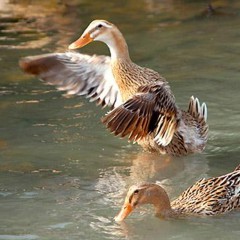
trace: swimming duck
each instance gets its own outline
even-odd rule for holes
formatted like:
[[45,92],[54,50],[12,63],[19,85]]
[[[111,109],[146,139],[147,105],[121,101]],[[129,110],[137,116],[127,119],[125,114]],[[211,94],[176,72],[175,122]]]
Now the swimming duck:
[[153,204],[155,208],[156,217],[167,218],[172,218],[189,215],[210,216],[225,213],[235,209],[240,209],[240,164],[234,171],[225,175],[217,177],[213,177],[208,179],[203,178],[187,189],[176,199],[170,203],[169,197],[164,189],[160,186],[154,183],[146,183],[130,187],[121,210],[115,218],[116,221],[122,221],[138,206],[144,204]]
[[128,136],[128,139],[138,143],[146,150],[163,154],[178,155],[185,155],[190,153],[201,152],[205,147],[207,140],[208,131],[207,118],[207,108],[205,103],[200,105],[199,100],[192,96],[186,111],[182,110],[176,105],[175,100],[168,83],[160,74],[151,69],[139,66],[131,61],[129,54],[127,44],[122,34],[115,25],[105,20],[94,20],[86,29],[80,38],[70,45],[68,49],[73,49],[80,48],[94,41],[100,41],[106,44],[110,48],[111,57],[105,56],[91,56],[74,52],[58,53],[48,54],[24,58],[20,60],[20,66],[25,72],[36,75],[46,83],[54,85],[60,90],[65,90],[69,94],[84,95],[92,101],[96,101],[104,107],[108,106],[113,109],[103,117],[102,121],[113,134],[122,137]]

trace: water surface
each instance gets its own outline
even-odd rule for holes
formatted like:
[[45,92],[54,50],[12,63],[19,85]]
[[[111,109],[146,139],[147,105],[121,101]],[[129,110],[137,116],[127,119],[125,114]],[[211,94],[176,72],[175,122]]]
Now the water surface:
[[[140,208],[123,223],[114,223],[113,218],[119,210],[128,187],[132,184],[145,181],[158,181],[166,188],[171,198],[175,198],[187,187],[202,177],[216,176],[232,171],[240,162],[239,132],[240,126],[239,103],[240,102],[239,85],[240,22],[239,15],[240,5],[238,1],[217,1],[215,6],[217,11],[215,15],[210,16],[205,10],[207,5],[204,1],[95,1],[78,1],[69,3],[54,1],[36,1],[30,6],[27,0],[12,4],[7,1],[1,1],[0,8],[0,61],[1,67],[0,82],[0,239],[170,239],[239,239],[240,212],[236,212],[222,216],[207,218],[194,218],[166,221],[155,218],[151,207]],[[65,51],[68,45],[78,37],[92,19],[101,18],[110,20],[119,26],[127,40],[132,58],[136,63],[155,69],[168,79],[180,107],[185,108],[192,94],[208,104],[210,132],[208,145],[203,153],[177,158],[145,153],[138,146],[114,137],[102,126],[100,119],[107,110],[102,110],[81,97],[68,97],[49,86],[44,85],[34,77],[23,74],[18,67],[18,59],[23,56],[39,54],[49,52]],[[108,49],[101,43],[93,43],[80,51],[89,53],[108,54]]]

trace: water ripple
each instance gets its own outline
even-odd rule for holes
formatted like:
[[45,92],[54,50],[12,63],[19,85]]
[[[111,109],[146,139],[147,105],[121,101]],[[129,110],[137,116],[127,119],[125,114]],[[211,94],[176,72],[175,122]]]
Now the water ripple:
[[32,240],[39,239],[39,236],[35,235],[27,234],[23,235],[0,235],[0,239],[5,240]]

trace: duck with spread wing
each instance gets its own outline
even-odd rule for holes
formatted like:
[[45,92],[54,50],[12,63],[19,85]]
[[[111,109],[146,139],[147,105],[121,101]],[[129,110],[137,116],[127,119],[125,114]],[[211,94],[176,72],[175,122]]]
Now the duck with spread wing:
[[185,155],[190,153],[201,152],[205,147],[207,140],[208,131],[207,118],[207,108],[204,102],[201,106],[197,98],[191,97],[187,110],[181,110],[176,104],[175,99],[171,91],[168,83],[160,74],[153,70],[148,68],[142,67],[134,63],[129,56],[128,47],[123,36],[117,27],[113,24],[104,20],[93,20],[79,39],[70,45],[68,49],[73,49],[80,48],[94,41],[100,41],[106,44],[110,48],[111,57],[105,56],[89,55],[73,52],[47,54],[22,58],[20,61],[20,66],[25,72],[36,75],[46,83],[54,85],[60,90],[64,90],[69,94],[84,95],[92,101],[95,101],[104,107],[108,106],[113,109],[103,117],[102,121],[113,134],[122,137],[128,136],[128,139],[138,143],[146,150],[163,154],[178,155]]

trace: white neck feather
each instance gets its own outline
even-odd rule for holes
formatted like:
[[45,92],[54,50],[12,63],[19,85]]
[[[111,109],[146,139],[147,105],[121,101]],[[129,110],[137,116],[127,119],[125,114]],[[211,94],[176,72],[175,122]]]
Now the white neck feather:
[[117,32],[112,32],[112,36],[100,35],[94,39],[103,42],[108,46],[110,51],[111,57],[112,60],[116,60],[120,58],[126,60],[130,60],[128,49],[128,47],[125,40],[120,31],[115,31]]

